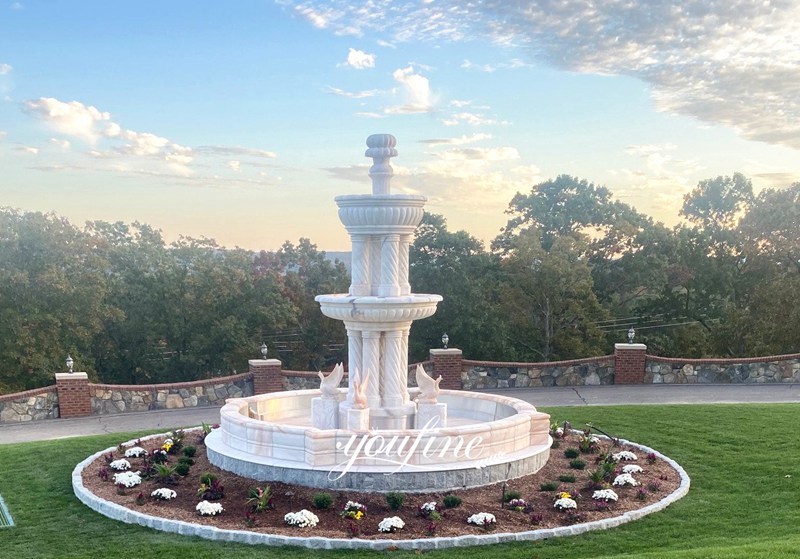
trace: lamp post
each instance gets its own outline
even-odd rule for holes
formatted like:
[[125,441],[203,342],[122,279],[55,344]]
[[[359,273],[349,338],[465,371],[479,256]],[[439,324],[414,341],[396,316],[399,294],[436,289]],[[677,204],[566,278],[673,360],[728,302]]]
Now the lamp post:
[[446,332],[442,334],[441,340],[443,345],[443,349],[447,349],[447,346],[449,341],[449,337]]
[[635,331],[633,327],[632,327],[628,330],[627,335],[629,344],[633,344],[633,342],[635,335]]
[[72,357],[68,354],[68,355],[65,362],[67,367],[68,373],[73,373],[73,369],[74,361]]
[[262,343],[259,348],[262,356],[262,359],[266,360],[268,352],[268,348],[264,341]]

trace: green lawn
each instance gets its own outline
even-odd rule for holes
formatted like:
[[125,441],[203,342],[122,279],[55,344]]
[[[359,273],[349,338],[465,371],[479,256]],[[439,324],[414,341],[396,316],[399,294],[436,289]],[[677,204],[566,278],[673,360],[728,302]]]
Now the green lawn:
[[[800,556],[800,446],[795,444],[798,404],[767,405],[638,406],[559,408],[545,409],[556,421],[570,420],[576,428],[589,421],[605,431],[655,448],[681,463],[693,480],[689,495],[662,512],[612,530],[533,543],[508,544],[424,553],[432,557],[542,559],[604,557],[669,558],[771,559]],[[71,493],[70,474],[75,464],[96,451],[142,434],[130,433],[25,444],[0,445],[0,489],[17,526],[0,529],[0,557],[23,559],[62,557],[156,557],[160,559],[230,557],[309,558],[319,556],[356,558],[382,556],[402,558],[417,556],[417,552],[315,551],[292,548],[270,548],[213,542],[164,533],[112,521],[83,506]]]

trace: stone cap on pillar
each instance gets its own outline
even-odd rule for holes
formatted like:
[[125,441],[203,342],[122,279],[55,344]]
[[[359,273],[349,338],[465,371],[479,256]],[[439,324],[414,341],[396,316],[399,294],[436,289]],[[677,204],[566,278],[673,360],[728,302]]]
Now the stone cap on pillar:
[[250,367],[254,367],[281,366],[282,362],[277,359],[252,359],[247,361]]
[[431,356],[449,356],[460,355],[463,353],[461,349],[453,348],[448,348],[446,349],[442,348],[436,349],[430,349],[429,352]]
[[615,343],[615,351],[620,350],[647,350],[647,346],[644,344],[638,343]]
[[74,372],[70,373],[55,373],[55,377],[56,381],[63,380],[88,380],[88,376],[86,372]]

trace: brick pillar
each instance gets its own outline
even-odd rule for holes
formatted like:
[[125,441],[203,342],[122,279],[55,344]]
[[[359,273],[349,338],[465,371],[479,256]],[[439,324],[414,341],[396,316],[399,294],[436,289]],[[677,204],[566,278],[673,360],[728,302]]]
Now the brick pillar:
[[84,372],[76,372],[72,373],[56,373],[55,376],[59,409],[59,417],[64,418],[85,417],[91,415],[91,402],[88,381],[88,375]]
[[433,377],[436,378],[441,374],[442,380],[440,384],[440,388],[458,390],[462,388],[461,372],[462,366],[462,351],[459,349],[433,349],[429,350],[430,359],[433,361]]
[[254,390],[254,394],[261,394],[284,391],[284,383],[284,378],[281,373],[282,365],[281,361],[276,359],[255,359],[249,361],[249,371],[253,376]]
[[643,344],[616,343],[615,346],[615,369],[614,384],[644,384],[646,353],[647,346]]

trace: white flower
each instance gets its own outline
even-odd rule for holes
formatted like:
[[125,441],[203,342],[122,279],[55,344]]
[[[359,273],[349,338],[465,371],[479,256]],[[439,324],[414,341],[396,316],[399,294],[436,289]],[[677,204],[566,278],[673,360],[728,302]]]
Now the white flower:
[[637,455],[632,452],[628,451],[622,451],[618,453],[612,454],[612,459],[617,462],[622,461],[634,461],[638,460]]
[[643,472],[643,469],[639,466],[635,464],[631,464],[629,465],[625,465],[622,469],[623,473],[628,474],[632,474],[639,473]]
[[303,528],[306,527],[314,527],[319,523],[319,518],[313,513],[305,509],[303,509],[298,512],[292,512],[288,513],[283,517],[286,524]]
[[636,481],[629,473],[625,473],[618,476],[614,479],[613,485],[616,486],[626,486],[624,485],[636,486],[640,485],[638,481]]
[[379,523],[378,528],[378,532],[394,532],[400,529],[404,528],[405,524],[403,520],[397,516],[385,518]]
[[130,488],[141,484],[142,480],[140,475],[138,471],[134,472],[126,471],[128,472],[123,472],[114,474],[114,483],[117,485],[122,485],[125,487]]
[[174,443],[173,439],[169,438],[165,439],[162,445],[162,446],[166,445],[173,446],[174,444]]
[[214,516],[223,512],[223,508],[221,504],[217,503],[212,503],[206,500],[204,500],[196,505],[196,511],[202,516]]
[[115,461],[110,462],[109,466],[114,470],[121,471],[125,471],[130,469],[131,465],[127,460],[123,458],[124,459],[113,460]]
[[125,451],[125,458],[129,458],[133,457],[134,458],[142,457],[147,455],[147,450],[139,446],[135,446],[130,448]]
[[428,513],[436,511],[437,502],[433,501],[431,502],[427,502],[421,505],[420,507],[420,511]]
[[577,509],[577,502],[570,498],[560,498],[554,502],[554,507],[560,510],[573,509]]
[[601,489],[593,492],[592,499],[596,500],[609,501],[618,501],[618,496],[613,490],[609,489]]
[[480,513],[474,514],[467,519],[467,524],[473,524],[479,526],[483,526],[492,524],[496,523],[496,517],[490,513],[482,512]]
[[559,427],[555,429],[555,434],[559,437],[563,436],[564,434],[564,429],[560,427]]
[[588,441],[592,444],[599,444],[600,442],[600,441],[599,437],[595,436],[591,436]]
[[167,488],[160,488],[155,490],[151,493],[151,497],[153,497],[162,500],[169,500],[175,498],[177,495],[175,491]]
[[347,511],[351,510],[355,511],[362,510],[362,512],[365,508],[362,504],[357,502],[348,500],[343,510]]

